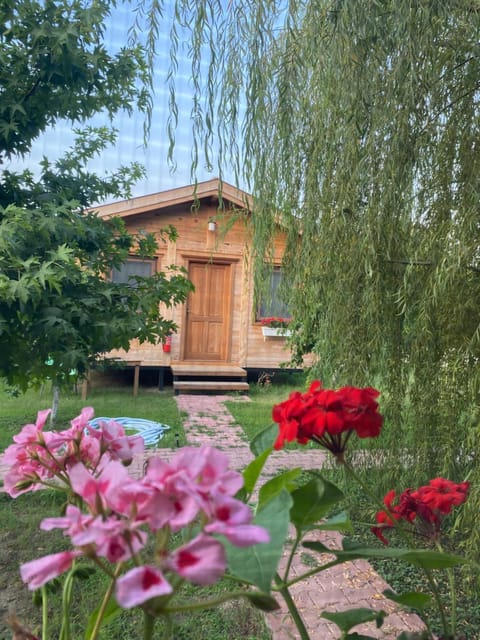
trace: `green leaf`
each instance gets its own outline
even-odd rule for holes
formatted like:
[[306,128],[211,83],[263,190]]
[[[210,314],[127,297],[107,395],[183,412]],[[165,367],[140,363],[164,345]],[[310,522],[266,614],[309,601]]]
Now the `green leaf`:
[[388,589],[382,592],[387,598],[403,606],[412,608],[421,611],[429,605],[432,599],[430,595],[419,592],[406,592],[402,594],[397,594],[390,589]]
[[264,466],[264,465],[272,450],[271,448],[264,450],[264,452],[258,456],[251,462],[246,467],[243,472],[244,483],[244,487],[243,487],[247,494],[251,494],[255,486],[259,476]]
[[261,610],[267,612],[278,610],[280,606],[275,599],[269,594],[258,592],[246,592],[246,597],[252,605]]
[[467,560],[461,557],[436,551],[393,548],[373,548],[363,547],[347,539],[343,539],[343,550],[333,550],[328,548],[320,542],[304,542],[303,547],[322,553],[330,553],[335,555],[339,563],[357,559],[388,558],[400,559],[416,566],[427,569],[438,569],[447,568],[467,563]]
[[286,471],[276,476],[268,481],[260,488],[258,506],[259,511],[268,502],[281,492],[284,489],[290,492],[297,487],[296,479],[301,475],[303,469],[298,468]]
[[[383,611],[377,611],[365,608],[359,608],[355,609],[351,609],[341,612],[323,612],[320,616],[336,624],[344,633],[348,632],[351,628],[359,624],[363,624],[367,622],[375,621],[377,628],[381,627],[385,618],[387,613]],[[359,638],[363,636],[355,636]]]
[[277,569],[278,564],[283,552],[284,543],[288,534],[290,508],[292,503],[291,497],[288,491],[285,489],[266,504],[262,510],[258,512],[254,520],[255,524],[265,527],[269,532],[271,542],[244,548],[236,547],[227,542],[223,543],[226,549],[229,570],[233,576],[256,586],[263,592],[270,592],[271,584]]
[[[103,617],[102,622],[102,626],[107,625],[113,621],[117,617],[121,614],[122,609],[113,597],[108,601]],[[98,606],[92,613],[89,618],[85,632],[85,640],[89,639],[94,628],[97,618],[99,614],[101,605]]]
[[310,525],[317,523],[320,520],[329,512],[332,507],[344,498],[344,494],[333,484],[320,477],[316,477],[292,493],[293,505],[291,512],[291,520],[297,529],[304,529]]
[[334,516],[333,516],[322,523],[310,528],[313,529],[323,531],[332,531],[353,532],[353,527],[351,521],[348,516],[346,512],[342,512]]
[[254,437],[250,444],[250,448],[254,455],[258,457],[266,450],[272,448],[278,434],[278,425],[274,424],[271,424]]

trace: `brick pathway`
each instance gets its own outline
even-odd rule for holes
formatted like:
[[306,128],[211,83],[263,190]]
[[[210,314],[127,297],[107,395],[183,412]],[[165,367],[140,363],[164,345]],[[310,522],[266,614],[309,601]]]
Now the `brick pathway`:
[[[331,568],[295,585],[291,589],[292,596],[300,611],[312,640],[337,640],[340,634],[338,628],[319,616],[323,610],[340,611],[345,609],[363,607],[387,611],[388,615],[381,629],[376,629],[374,623],[356,626],[353,630],[383,640],[395,640],[402,631],[415,631],[423,629],[423,624],[417,616],[397,610],[393,603],[384,598],[382,591],[389,587],[366,561],[358,560]],[[224,401],[231,399],[249,401],[248,397],[180,395],[176,399],[180,411],[185,412],[184,426],[188,443],[192,445],[208,444],[228,452],[233,467],[241,470],[253,458],[242,431],[224,405]],[[327,455],[317,450],[273,452],[265,466],[263,480],[273,475],[280,469],[299,467],[306,469],[318,469]],[[300,637],[283,605],[282,609],[266,616],[274,640],[296,640]],[[309,570],[318,556],[299,553],[292,565],[291,576],[297,576]],[[152,454],[151,450],[145,454],[137,457],[129,468],[132,476],[142,475],[146,459]],[[340,545],[340,535],[315,532],[310,538],[320,540],[328,546]],[[168,460],[175,451],[171,449],[157,449],[154,454]],[[286,566],[286,553],[280,566]],[[0,476],[5,471],[0,462]]]

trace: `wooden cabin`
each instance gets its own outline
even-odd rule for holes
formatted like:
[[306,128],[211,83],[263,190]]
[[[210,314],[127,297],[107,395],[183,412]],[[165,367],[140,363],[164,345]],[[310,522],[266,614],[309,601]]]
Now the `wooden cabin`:
[[[117,277],[126,277],[130,274],[146,275],[153,270],[165,270],[172,264],[184,267],[195,287],[187,302],[172,309],[162,309],[162,314],[175,322],[178,328],[169,345],[132,342],[129,352],[115,351],[108,355],[120,359],[135,370],[134,386],[138,388],[139,375],[143,368],[158,369],[160,386],[165,372],[171,370],[175,391],[194,390],[248,390],[247,373],[272,371],[289,361],[290,355],[282,332],[268,331],[261,325],[261,317],[281,315],[282,307],[274,293],[261,309],[256,307],[254,300],[249,214],[252,204],[251,196],[223,182],[220,191],[218,178],[198,184],[100,206],[96,210],[100,217],[121,216],[129,231],[135,233],[142,230],[158,234],[162,227],[173,225],[179,234],[176,242],[164,242],[159,239],[157,256],[151,261],[140,260],[133,255]],[[276,288],[281,274],[279,269],[286,239],[280,231],[275,239],[274,263],[277,267],[272,276],[272,287]]]

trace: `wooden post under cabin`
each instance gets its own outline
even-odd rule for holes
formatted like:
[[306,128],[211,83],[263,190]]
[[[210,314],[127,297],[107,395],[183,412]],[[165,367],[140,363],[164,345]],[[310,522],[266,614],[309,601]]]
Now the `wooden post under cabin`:
[[133,394],[135,398],[138,396],[139,382],[140,365],[139,364],[135,364],[134,373],[134,379]]

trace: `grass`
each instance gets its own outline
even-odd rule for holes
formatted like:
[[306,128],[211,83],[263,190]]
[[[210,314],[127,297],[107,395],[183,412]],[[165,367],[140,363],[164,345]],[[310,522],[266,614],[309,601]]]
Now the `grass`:
[[[55,428],[62,429],[67,427],[71,419],[78,415],[84,406],[94,406],[96,416],[115,417],[125,416],[145,419],[166,424],[171,428],[158,443],[159,447],[169,447],[184,446],[186,442],[181,416],[174,399],[172,390],[155,391],[141,390],[135,399],[130,389],[93,389],[85,402],[77,392],[61,392],[59,409]],[[52,400],[50,388],[46,387],[41,390],[31,390],[19,396],[12,395],[5,387],[0,387],[0,451],[10,444],[12,436],[19,432],[24,424],[34,422],[38,411],[50,407]]]
[[[34,605],[30,595],[20,578],[18,567],[23,562],[68,548],[68,541],[59,531],[43,532],[37,527],[44,516],[58,514],[62,506],[63,495],[47,491],[42,491],[34,494],[27,494],[12,500],[4,494],[0,494],[0,517],[2,521],[2,532],[0,536],[0,588],[2,608],[12,607],[19,619],[27,623],[36,633],[40,633],[41,617],[40,608]],[[260,614],[242,600],[228,603],[216,609],[206,610],[189,615],[178,616],[175,620],[175,640],[269,640],[270,635]],[[76,640],[84,637],[85,623],[91,613],[99,605],[108,582],[101,571],[97,569],[87,580],[75,583],[74,600],[74,615],[72,621],[72,637]],[[138,610],[124,612],[100,633],[100,640],[113,640],[120,637],[125,640],[137,640],[141,637],[142,615]],[[51,639],[58,638],[60,629],[61,593],[50,593],[49,597],[48,618]],[[232,586],[222,581],[209,588],[202,588],[186,585],[183,593],[188,599],[211,598]],[[0,640],[11,639],[11,634],[3,621],[4,616],[0,614]],[[161,637],[162,622],[159,620],[157,637]],[[3,597],[8,601],[2,604]]]

